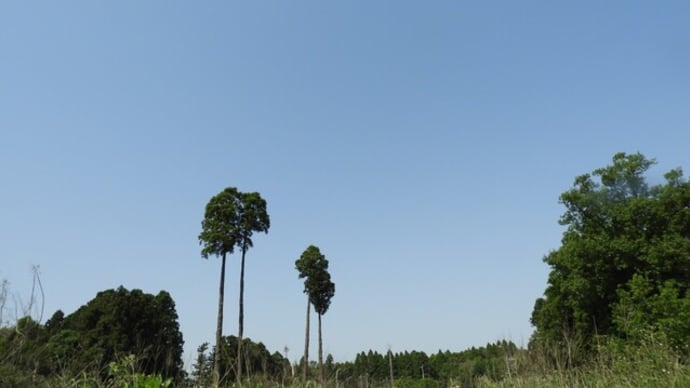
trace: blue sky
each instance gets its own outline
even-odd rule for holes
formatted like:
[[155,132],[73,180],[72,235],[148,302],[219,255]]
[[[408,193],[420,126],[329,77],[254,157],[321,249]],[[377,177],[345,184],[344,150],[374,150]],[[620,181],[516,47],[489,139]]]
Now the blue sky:
[[[295,361],[303,348],[305,298],[293,262],[309,244],[317,244],[329,259],[337,293],[324,320],[325,351],[344,361],[363,350],[459,350],[506,338],[525,345],[532,331],[529,320],[534,300],[544,292],[548,270],[541,258],[560,243],[558,195],[569,188],[575,176],[607,164],[614,152],[641,152],[658,160],[649,177],[656,182],[671,167],[690,167],[690,2],[507,2],[309,1],[196,2],[152,1],[80,2],[4,1],[0,7],[0,279],[8,279],[17,305],[30,294],[32,265],[40,266],[48,318],[57,308],[70,313],[105,289],[121,286],[152,292],[167,289],[175,299],[189,363],[197,346],[214,338],[220,261],[202,259],[197,238],[206,201],[227,186],[258,192],[267,200],[272,222],[269,234],[257,236],[247,258],[245,336],[264,342],[272,352],[288,346]],[[227,276],[224,333],[236,333],[239,256],[231,256]]]

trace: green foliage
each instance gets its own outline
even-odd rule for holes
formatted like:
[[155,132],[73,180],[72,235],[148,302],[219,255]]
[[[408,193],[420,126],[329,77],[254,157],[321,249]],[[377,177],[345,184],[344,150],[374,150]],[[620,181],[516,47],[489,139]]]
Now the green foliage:
[[[261,342],[254,342],[247,338],[243,338],[242,350],[243,358],[243,369],[252,380],[261,379],[265,381],[280,381],[284,379],[290,368],[289,361],[276,351],[272,355]],[[235,368],[237,364],[237,337],[232,335],[222,337],[221,357],[220,386],[226,386],[236,380]],[[197,359],[193,367],[192,376],[192,382],[197,386],[210,386],[212,380],[214,351],[207,355],[208,344],[202,344],[197,350]]]
[[335,284],[331,281],[331,277],[328,271],[329,262],[316,246],[310,245],[295,263],[296,268],[299,273],[299,278],[304,278],[304,293],[307,294],[317,314],[322,315],[326,313],[330,305],[331,300],[335,292]]
[[[179,330],[178,318],[172,298],[165,290],[156,295],[146,294],[136,289],[129,291],[121,287],[116,290],[109,290],[101,292],[91,301],[66,318],[63,324],[63,330],[73,330],[79,333],[79,340],[76,345],[74,357],[77,370],[84,369],[97,360],[101,360],[96,366],[103,369],[120,355],[127,354],[137,354],[142,373],[160,372],[164,377],[177,377],[182,371],[182,363],[181,359],[183,342],[182,335]],[[58,332],[57,336],[64,336],[64,333]]]
[[[636,342],[616,338],[602,339],[599,345],[593,349],[591,356],[578,367],[564,368],[556,368],[534,357],[534,350],[518,353],[517,367],[513,370],[511,375],[499,380],[494,380],[483,377],[478,378],[475,382],[476,386],[485,388],[510,387],[551,387],[555,388],[566,387],[581,388],[598,387],[604,388],[613,387],[690,387],[690,366],[679,362],[679,354],[662,339],[649,333]],[[558,349],[551,349],[550,352],[557,353]]]
[[395,387],[398,388],[441,388],[446,386],[439,381],[434,380],[430,379],[418,379],[406,378],[402,378],[395,381]]
[[[441,351],[430,355],[417,351],[396,353],[392,354],[393,374],[396,387],[444,387],[450,384],[465,387],[474,387],[477,379],[483,376],[492,381],[498,381],[507,376],[510,367],[518,348],[514,343],[507,341],[499,341],[479,348],[474,347],[460,352]],[[340,383],[345,386],[357,386],[367,383],[373,386],[385,386],[389,384],[390,376],[388,356],[371,350],[367,352],[359,352],[353,362],[338,363],[334,366],[339,372]],[[335,377],[331,374],[330,378]]]
[[[323,362],[322,335],[322,317],[328,310],[335,291],[335,284],[331,281],[331,277],[328,271],[328,261],[316,246],[310,245],[295,263],[300,278],[305,278],[304,285],[304,292],[308,295],[309,301],[313,306],[318,315],[319,351],[319,369],[320,383],[323,384],[324,377]],[[307,358],[308,330],[308,316],[309,312],[307,312],[307,335],[305,347],[305,363]],[[306,380],[306,373],[307,369],[305,368],[304,377]]]
[[211,386],[212,382],[212,378],[213,358],[208,356],[206,353],[209,345],[208,343],[202,343],[197,349],[197,357],[192,369],[191,378],[195,385],[204,387]]
[[254,245],[251,238],[254,232],[267,232],[270,226],[270,219],[266,209],[266,202],[261,197],[259,193],[242,193],[233,187],[229,187],[210,199],[205,209],[205,214],[202,224],[202,231],[199,236],[199,240],[203,248],[201,254],[205,259],[210,255],[220,256],[233,253],[236,246],[245,251]]
[[330,272],[324,271],[319,273],[314,277],[310,278],[307,283],[309,283],[308,287],[310,290],[310,300],[315,310],[318,315],[323,315],[328,311],[330,304],[335,292],[335,285],[331,280]]
[[112,385],[124,388],[166,388],[171,386],[173,380],[169,378],[165,380],[159,375],[147,375],[136,371],[140,369],[137,365],[137,361],[134,355],[129,355],[116,362],[109,363],[109,372],[113,379],[111,382]]
[[661,334],[676,350],[688,355],[688,339],[690,335],[690,294],[681,295],[682,291],[676,280],[668,280],[659,285],[640,275],[635,274],[629,283],[627,288],[619,290],[620,301],[614,308],[614,319],[620,332],[628,339],[638,343],[651,332]]
[[[129,291],[122,287],[101,292],[92,300],[72,314],[65,317],[61,311],[56,312],[43,326],[28,317],[20,318],[14,327],[0,329],[0,369],[6,369],[0,375],[0,386],[19,386],[34,385],[41,381],[63,375],[76,376],[84,373],[97,376],[102,380],[109,379],[108,366],[124,355],[133,354],[137,356],[136,373],[148,375],[158,374],[167,379],[181,379],[183,374],[182,363],[182,335],[179,330],[174,303],[168,292],[162,291],[157,295],[145,294],[140,290]],[[6,376],[22,377],[15,381],[5,381]]]
[[560,222],[567,227],[563,235],[561,247],[547,255],[544,260],[551,268],[544,296],[536,301],[531,321],[537,328],[532,340],[560,345],[569,364],[576,363],[590,350],[597,335],[612,335],[637,338],[642,333],[652,330],[665,334],[676,346],[690,342],[690,332],[687,322],[688,290],[690,286],[690,184],[684,180],[680,168],[666,174],[667,183],[650,188],[643,175],[654,162],[639,154],[628,155],[621,153],[614,156],[613,164],[577,178],[572,189],[562,194],[560,200],[567,209]]
[[319,248],[313,245],[309,245],[301,255],[300,258],[295,261],[295,266],[299,274],[299,279],[305,279],[305,287],[304,292],[308,295],[308,289],[306,281],[316,273],[318,272],[327,270],[329,265],[328,261],[322,253],[321,253]]

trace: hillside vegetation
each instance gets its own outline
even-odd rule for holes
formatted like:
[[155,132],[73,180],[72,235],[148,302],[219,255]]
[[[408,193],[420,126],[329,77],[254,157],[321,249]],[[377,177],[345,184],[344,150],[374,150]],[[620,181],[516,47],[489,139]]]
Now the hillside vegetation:
[[[0,328],[0,387],[164,387],[169,386],[364,387],[690,387],[690,185],[679,168],[666,172],[664,184],[650,185],[645,174],[655,162],[641,154],[615,154],[611,164],[575,178],[573,187],[559,197],[566,210],[559,221],[565,227],[561,246],[545,255],[544,262],[551,268],[543,297],[536,300],[530,319],[536,330],[525,349],[505,340],[462,351],[440,351],[432,355],[416,351],[390,352],[361,351],[353,361],[337,362],[319,352],[318,364],[308,359],[308,334],[301,363],[293,365],[279,351],[269,351],[262,343],[243,338],[241,326],[237,336],[221,335],[222,308],[219,308],[216,347],[201,343],[189,375],[182,366],[182,338],[172,297],[165,290],[154,296],[138,290],[117,289],[104,291],[69,316],[56,311],[44,324],[28,315]],[[230,187],[209,202],[200,240],[204,245],[203,255],[218,255],[224,264],[226,255],[238,247],[243,259],[251,243],[252,231],[267,232],[269,224],[265,201],[256,193],[244,194]],[[319,340],[321,344],[321,315],[327,311],[335,291],[325,256],[313,245],[295,262],[299,278],[304,278],[307,301],[307,334],[311,306],[319,317]],[[0,317],[8,299],[5,286],[0,294]],[[224,274],[221,270],[220,299],[222,306]]]

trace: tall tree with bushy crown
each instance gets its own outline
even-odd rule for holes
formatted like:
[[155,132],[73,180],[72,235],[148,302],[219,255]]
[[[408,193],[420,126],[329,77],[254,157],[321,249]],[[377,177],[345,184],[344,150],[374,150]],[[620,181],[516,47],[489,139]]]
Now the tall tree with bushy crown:
[[313,274],[314,275],[307,280],[311,303],[313,304],[318,317],[318,336],[319,370],[319,377],[320,385],[323,386],[324,382],[323,357],[322,326],[322,317],[328,310],[330,306],[331,300],[335,292],[335,285],[331,280],[330,272],[325,268]]
[[544,296],[536,301],[531,320],[536,329],[532,341],[562,345],[557,347],[565,349],[568,362],[577,362],[580,351],[593,347],[593,339],[600,335],[615,336],[633,340],[651,331],[661,334],[679,348],[690,341],[690,315],[687,311],[690,304],[690,183],[683,177],[680,168],[665,173],[666,183],[649,187],[645,178],[646,172],[655,162],[639,153],[631,154],[619,153],[613,156],[612,164],[576,178],[573,188],[561,195],[560,200],[566,209],[560,223],[565,226],[561,247],[549,253],[544,260],[551,268]]
[[215,196],[211,198],[206,206],[204,219],[202,223],[202,231],[198,237],[202,247],[201,256],[207,258],[211,255],[222,257],[219,294],[218,314],[216,336],[216,350],[214,354],[214,386],[218,387],[220,379],[220,354],[222,335],[224,290],[226,255],[233,253],[235,248],[239,248],[242,254],[241,263],[239,306],[239,318],[237,364],[237,383],[241,384],[242,359],[241,354],[244,314],[244,284],[245,258],[247,250],[253,246],[252,237],[254,232],[267,232],[270,226],[270,219],[266,209],[266,202],[257,192],[247,193],[239,192],[235,187],[228,187]]
[[331,279],[328,269],[329,262],[316,246],[310,245],[295,263],[297,269],[299,273],[299,278],[304,278],[304,293],[307,294],[307,307],[304,360],[303,381],[307,381],[309,340],[309,323],[310,307],[313,303],[314,308],[318,315],[319,321],[319,376],[321,384],[323,384],[323,361],[321,319],[322,315],[328,310],[330,303],[335,291],[335,286]]

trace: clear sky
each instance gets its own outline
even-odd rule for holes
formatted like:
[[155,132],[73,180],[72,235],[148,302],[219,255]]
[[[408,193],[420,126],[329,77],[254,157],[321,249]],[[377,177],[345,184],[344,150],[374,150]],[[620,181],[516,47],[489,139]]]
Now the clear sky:
[[[0,279],[9,280],[15,306],[30,294],[32,265],[39,266],[45,293],[45,320],[58,308],[69,314],[103,290],[123,286],[155,293],[164,288],[175,298],[188,364],[199,344],[214,339],[220,260],[201,258],[198,236],[206,202],[226,186],[262,193],[273,222],[268,235],[257,235],[247,257],[245,335],[275,351],[288,345],[292,361],[299,357],[304,339],[305,297],[293,263],[310,243],[319,246],[330,261],[336,293],[324,322],[324,350],[345,361],[363,350],[459,350],[506,338],[525,345],[532,331],[529,320],[534,300],[544,292],[548,270],[541,257],[559,246],[561,234],[559,197],[578,175],[607,164],[615,152],[640,152],[659,161],[650,176],[657,181],[671,167],[690,167],[690,2],[408,1],[7,1],[0,3]],[[224,333],[236,335],[239,255],[232,255],[227,274]]]

